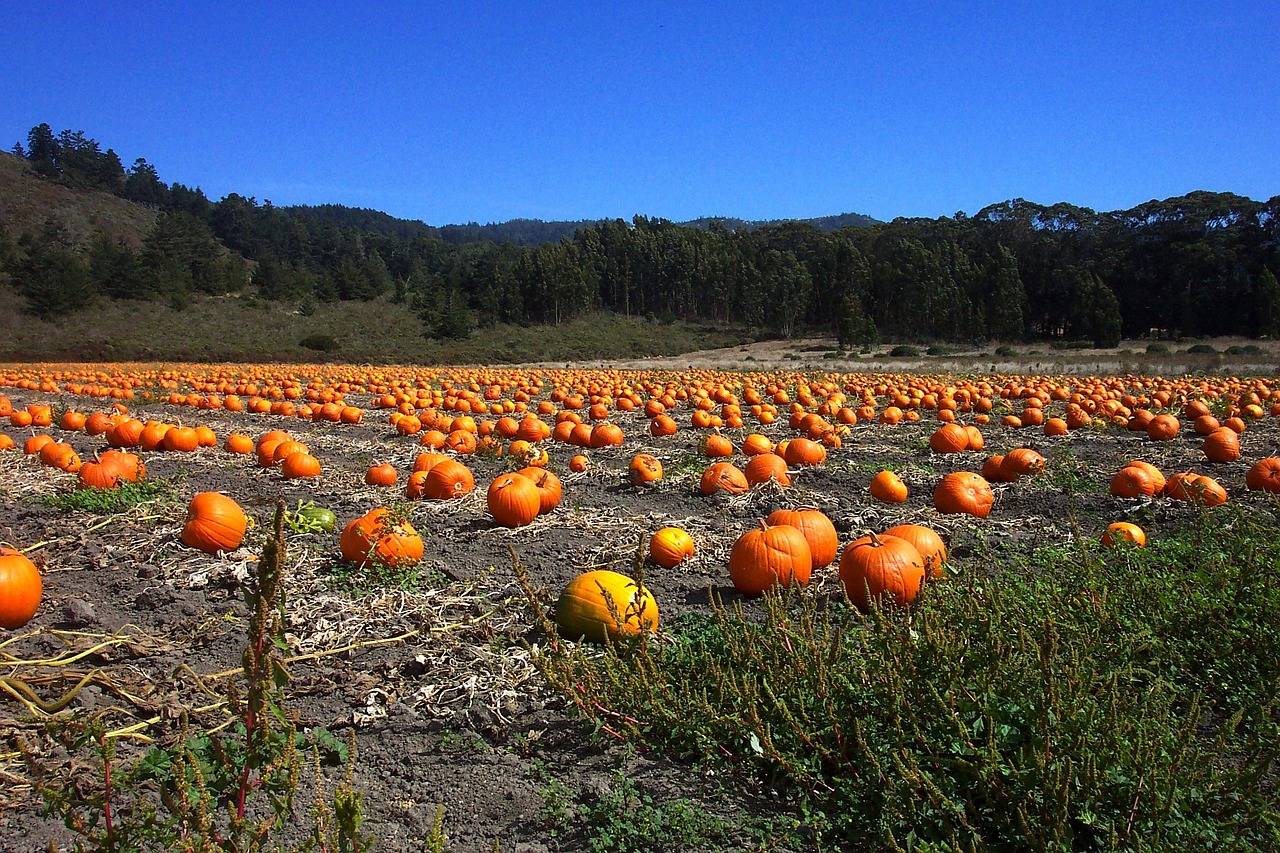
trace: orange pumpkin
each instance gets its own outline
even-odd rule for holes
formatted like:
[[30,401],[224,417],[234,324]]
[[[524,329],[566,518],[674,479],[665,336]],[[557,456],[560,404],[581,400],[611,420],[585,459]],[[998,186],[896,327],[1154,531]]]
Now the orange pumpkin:
[[240,505],[228,496],[215,492],[202,492],[194,496],[188,506],[186,520],[181,536],[181,541],[188,546],[210,553],[235,550],[242,542],[249,522]]
[[843,551],[840,561],[840,577],[847,596],[861,610],[867,610],[873,600],[890,602],[900,606],[910,604],[918,595],[925,573],[924,560],[916,548],[909,542],[896,536],[871,534],[854,540]]
[[657,531],[650,537],[649,548],[650,557],[657,565],[669,569],[694,556],[696,550],[694,540],[688,532],[680,528],[668,526]]
[[749,484],[743,472],[729,462],[713,463],[704,472],[700,480],[699,490],[702,495],[710,495],[719,492],[724,492],[735,495],[744,493],[749,490]]
[[784,586],[804,585],[809,582],[813,564],[813,558],[806,538],[800,530],[789,525],[769,526],[763,521],[760,527],[742,534],[732,547],[729,564],[731,580],[735,588],[744,595],[755,596],[776,585]]
[[386,507],[378,507],[348,523],[340,535],[340,551],[345,561],[362,567],[371,561],[394,567],[413,564],[421,561],[424,551],[423,541],[409,520],[393,518]]
[[322,471],[319,460],[305,451],[295,451],[284,458],[281,469],[283,476],[287,479],[307,479],[319,477]]
[[1273,493],[1280,493],[1280,457],[1268,457],[1260,460],[1253,465],[1246,474],[1246,485],[1248,489]]
[[558,507],[562,499],[563,489],[562,483],[556,474],[543,468],[531,466],[518,470],[517,473],[529,479],[539,491],[540,501],[540,514],[548,513]]
[[896,537],[911,543],[921,555],[925,569],[932,577],[942,577],[945,573],[945,564],[947,560],[947,550],[941,536],[933,529],[924,525],[903,524],[886,529],[883,535]]
[[838,552],[838,536],[834,526],[829,517],[819,510],[811,507],[794,510],[786,509],[776,509],[766,518],[766,524],[771,527],[788,525],[800,530],[809,546],[813,570],[824,568],[834,561]]
[[628,476],[632,485],[638,486],[653,483],[662,478],[663,474],[663,467],[660,460],[650,454],[639,453],[632,457],[628,467]]
[[1233,429],[1222,427],[1207,435],[1202,444],[1202,449],[1206,456],[1211,462],[1220,463],[1232,462],[1238,460],[1241,454],[1238,435]]
[[525,526],[534,521],[540,512],[541,502],[539,491],[532,481],[520,474],[509,473],[500,475],[493,480],[487,491],[487,505],[491,515],[498,524],[510,528]]
[[389,463],[382,463],[370,467],[366,472],[364,480],[365,484],[374,486],[387,487],[394,486],[398,480],[398,473],[394,466]]
[[424,496],[434,500],[444,500],[458,498],[473,491],[475,486],[474,477],[470,469],[461,463],[450,459],[435,465],[428,473],[424,486]]
[[744,470],[744,476],[749,486],[756,486],[772,480],[784,488],[791,485],[791,480],[786,461],[775,453],[762,453],[752,457],[748,462]]
[[890,470],[882,470],[871,480],[869,491],[873,498],[885,503],[902,503],[908,500],[908,489],[896,473]]
[[1108,526],[1102,535],[1101,540],[1102,546],[1113,547],[1122,540],[1138,547],[1145,547],[1147,543],[1146,533],[1136,524],[1126,522],[1114,522]]
[[27,557],[9,549],[1,549],[0,554],[0,628],[11,630],[19,629],[29,622],[38,610],[42,595],[42,580],[38,569]]
[[934,489],[933,502],[936,509],[945,514],[968,514],[982,519],[989,515],[994,499],[990,486],[984,478],[974,473],[961,471],[946,475]]

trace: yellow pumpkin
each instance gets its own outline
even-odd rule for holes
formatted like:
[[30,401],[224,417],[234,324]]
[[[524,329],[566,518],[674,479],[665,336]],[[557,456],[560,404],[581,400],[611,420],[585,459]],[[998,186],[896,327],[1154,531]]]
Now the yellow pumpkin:
[[[648,590],[638,586],[632,579],[622,574],[608,570],[594,570],[579,575],[566,586],[560,595],[556,609],[557,627],[562,635],[572,638],[585,638],[602,643],[605,638],[615,639],[624,635],[635,635],[643,631],[655,631],[660,623],[657,602]],[[618,618],[610,611],[609,600]]]

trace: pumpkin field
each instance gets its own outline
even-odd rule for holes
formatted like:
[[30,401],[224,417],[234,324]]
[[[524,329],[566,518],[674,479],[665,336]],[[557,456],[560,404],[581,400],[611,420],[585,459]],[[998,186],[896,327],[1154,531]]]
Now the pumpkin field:
[[44,364],[0,366],[0,468],[4,476],[0,589],[0,848],[182,849],[733,850],[885,849],[908,850],[1279,849],[1280,653],[1280,377],[958,375],[322,365]]

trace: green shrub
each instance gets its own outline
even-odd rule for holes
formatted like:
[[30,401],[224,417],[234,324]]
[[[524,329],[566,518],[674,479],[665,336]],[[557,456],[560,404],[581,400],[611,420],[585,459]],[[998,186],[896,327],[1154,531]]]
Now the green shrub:
[[317,333],[306,336],[299,341],[299,346],[311,350],[319,352],[328,353],[336,352],[340,347],[339,342],[331,335]]
[[887,353],[891,357],[916,357],[920,355],[919,351],[916,347],[908,345],[896,345]]
[[1007,345],[1001,345],[994,350],[995,355],[1003,357],[1015,357],[1020,354],[1014,347]]
[[1257,355],[1262,353],[1261,348],[1253,344],[1245,345],[1233,345],[1224,350],[1227,355]]
[[1161,355],[1170,353],[1170,348],[1166,344],[1158,342],[1152,342],[1147,345],[1145,351],[1149,354],[1154,354]]
[[1198,343],[1187,348],[1186,352],[1194,354],[1216,354],[1217,350],[1212,345],[1204,343]]
[[738,769],[798,809],[825,848],[930,851],[1280,849],[1280,819],[1274,763],[1280,755],[1280,659],[1272,648],[1280,629],[1280,522],[1265,509],[1218,510],[1142,549],[1097,550],[1092,541],[1003,557],[982,549],[956,568],[956,577],[929,585],[911,611],[877,610],[866,616],[808,593],[768,597],[748,615],[741,605],[675,621],[665,642],[639,640],[588,653],[550,637],[538,662],[544,674],[592,720],[653,749]]
[[949,355],[954,351],[950,348],[939,344],[933,344],[927,350],[927,354],[931,356],[944,356]]

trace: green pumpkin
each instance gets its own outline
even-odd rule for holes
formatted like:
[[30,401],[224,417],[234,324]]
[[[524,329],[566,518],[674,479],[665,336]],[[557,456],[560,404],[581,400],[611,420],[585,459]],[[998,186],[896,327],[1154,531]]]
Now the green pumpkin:
[[333,511],[327,508],[310,503],[303,503],[298,509],[295,514],[299,521],[309,527],[313,527],[325,532],[333,532],[336,527],[336,517]]

